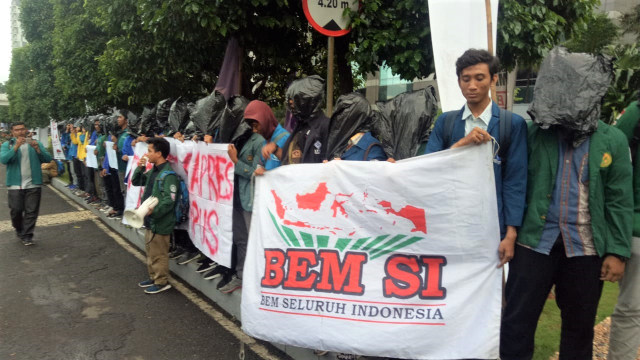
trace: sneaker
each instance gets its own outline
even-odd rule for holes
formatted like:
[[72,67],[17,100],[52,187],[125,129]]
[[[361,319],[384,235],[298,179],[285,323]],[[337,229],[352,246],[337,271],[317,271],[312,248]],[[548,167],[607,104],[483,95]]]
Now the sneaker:
[[154,294],[158,293],[171,289],[172,286],[168,283],[164,285],[158,285],[154,284],[144,290],[145,293],[150,294]]
[[146,279],[148,280],[144,280],[139,283],[138,284],[139,287],[145,288],[150,287],[154,285],[154,281],[150,279]]
[[186,251],[182,248],[176,248],[176,249],[169,253],[169,259],[176,259],[182,256],[185,252]]
[[219,290],[230,282],[234,274],[236,273],[227,268],[228,272],[227,270],[222,276],[222,278],[218,283],[216,287],[217,290]]
[[74,190],[77,189],[77,186],[73,184],[69,184],[71,185],[68,185],[68,187],[70,190]]
[[339,353],[336,355],[336,359],[339,360],[356,360],[358,359],[358,355],[352,354],[343,353]]
[[108,213],[112,211],[114,209],[110,206],[105,206],[101,208],[100,207],[100,211],[108,214]]
[[23,245],[27,246],[31,246],[35,244],[34,243],[32,239],[30,238],[24,238],[21,240]]
[[314,350],[313,353],[318,356],[324,356],[328,354],[329,352],[325,350]]
[[183,254],[181,258],[180,259],[179,258],[177,263],[180,265],[184,265],[195,260],[199,259],[201,255],[199,252],[188,252],[184,254]]
[[204,262],[197,268],[196,272],[198,273],[202,273],[211,270],[217,266],[217,263],[210,261],[206,261],[208,262]]
[[224,293],[227,294],[231,293],[236,290],[241,288],[242,286],[242,279],[240,279],[235,273],[231,278],[231,279],[226,285],[222,286],[219,290]]
[[210,271],[204,275],[204,279],[209,280],[211,280],[227,274],[229,270],[229,269],[221,265],[218,265]]

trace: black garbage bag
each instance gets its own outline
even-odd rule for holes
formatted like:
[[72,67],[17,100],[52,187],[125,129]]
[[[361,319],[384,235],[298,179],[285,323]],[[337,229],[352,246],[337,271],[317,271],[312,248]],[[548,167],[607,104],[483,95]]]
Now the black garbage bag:
[[195,103],[191,102],[187,104],[187,116],[186,123],[184,123],[184,127],[180,129],[181,135],[182,133],[185,138],[186,139],[190,139],[195,135],[197,134],[198,130],[194,123],[191,119],[191,115],[195,110]]
[[239,154],[243,147],[252,135],[253,133],[252,127],[246,121],[242,121],[237,127],[229,142],[230,143],[234,144],[238,151]]
[[340,158],[347,148],[349,139],[357,133],[362,132],[367,132],[372,130],[371,107],[367,99],[362,95],[358,93],[350,93],[339,97],[336,103],[335,109],[330,121],[329,132],[327,143],[327,159]]
[[165,134],[165,135],[169,134],[170,130],[168,119],[169,117],[171,107],[175,100],[173,98],[169,98],[161,101],[157,104],[156,109],[156,116],[157,128],[158,130],[157,134]]
[[143,111],[140,117],[140,133],[149,136],[154,136],[157,132],[156,113],[157,105],[152,106],[144,106]]
[[[375,117],[375,135],[378,135],[388,156],[398,160],[415,156],[420,145],[428,139],[437,111],[437,101],[430,86],[416,91],[403,93],[386,102],[377,104],[380,112]],[[392,143],[392,150],[387,151]]]
[[611,58],[582,53],[571,53],[564,47],[555,47],[544,60],[539,70],[535,85],[533,102],[529,107],[528,112],[534,122],[545,129],[553,125],[558,125],[572,132],[574,137],[573,143],[576,147],[590,134],[596,131],[600,117],[601,101],[609,86],[613,76],[613,70]]
[[387,155],[387,156],[395,159],[394,150],[394,145],[391,121],[389,108],[393,107],[393,102],[383,103],[381,102],[376,104],[377,109],[373,109],[371,117],[372,117],[372,135],[381,142],[383,149]]
[[118,132],[119,128],[117,124],[117,117],[112,114],[113,115],[106,115],[106,117],[104,121],[105,123],[105,130],[108,135],[112,136],[116,136]]
[[232,96],[227,103],[220,127],[218,139],[220,143],[228,143],[232,142],[234,137],[236,134],[236,130],[243,121],[244,117],[244,112],[249,102],[247,99],[241,96]]
[[169,115],[168,120],[170,131],[167,135],[171,136],[178,132],[183,131],[186,127],[189,120],[188,105],[187,101],[179,97],[171,106]]
[[223,95],[219,91],[215,91],[204,98],[198,100],[195,104],[194,110],[190,115],[190,120],[194,122],[195,125],[201,134],[205,134],[214,135],[214,131],[220,126],[225,111],[226,101]]
[[127,130],[130,135],[137,138],[141,133],[140,128],[141,130],[141,118],[136,115],[132,112],[128,110],[125,112],[125,116],[128,120],[127,125]]
[[298,121],[303,122],[308,122],[315,118],[319,117],[324,106],[324,80],[318,74],[293,81],[287,90],[286,95],[287,101],[293,100],[293,107],[291,111]]

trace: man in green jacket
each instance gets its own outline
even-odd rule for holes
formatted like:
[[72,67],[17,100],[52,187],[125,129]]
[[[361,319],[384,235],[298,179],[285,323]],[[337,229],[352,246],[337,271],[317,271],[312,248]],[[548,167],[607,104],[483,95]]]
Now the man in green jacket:
[[[168,290],[172,286],[168,283],[169,271],[169,258],[170,236],[173,231],[176,221],[175,209],[179,185],[178,177],[166,159],[170,152],[170,144],[165,138],[151,138],[147,141],[149,145],[147,155],[139,160],[138,165],[133,175],[132,185],[145,187],[141,200],[143,201],[152,196],[158,199],[157,205],[150,209],[145,219],[145,244],[149,279],[141,281],[138,285],[145,288],[145,293],[153,294]],[[154,164],[153,169],[145,173],[147,158],[150,163]]]
[[601,102],[611,79],[611,62],[585,54],[570,54],[562,49],[555,49],[543,63],[538,74],[533,102],[528,111],[534,122],[528,131],[528,154],[527,210],[518,235],[514,258],[511,262],[505,292],[506,305],[501,325],[500,359],[532,359],[536,326],[551,288],[555,284],[555,295],[562,319],[560,350],[560,359],[592,359],[595,316],[604,280],[614,282],[623,276],[625,259],[629,257],[633,210],[631,162],[625,136],[621,131],[598,120]]
[[633,161],[633,194],[634,204],[631,255],[626,264],[624,276],[619,284],[620,290],[617,304],[611,317],[611,327],[608,360],[615,360],[636,359],[640,345],[640,166],[638,162],[640,158],[640,106],[640,99],[631,103],[616,121],[615,126],[625,134],[631,148]]
[[41,164],[49,162],[53,159],[41,142],[26,137],[28,130],[23,122],[15,122],[11,128],[13,137],[8,141],[3,143],[0,149],[0,163],[7,165],[6,184],[8,188],[8,201],[12,223],[17,235],[25,246],[33,245],[33,235],[38,215],[41,196],[42,175]]

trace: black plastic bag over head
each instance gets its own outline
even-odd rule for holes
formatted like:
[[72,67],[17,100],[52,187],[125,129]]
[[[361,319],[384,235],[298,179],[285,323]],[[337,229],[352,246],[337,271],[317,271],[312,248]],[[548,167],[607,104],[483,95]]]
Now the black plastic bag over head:
[[240,152],[253,133],[252,127],[249,123],[245,121],[241,121],[237,127],[229,142],[233,144],[237,148],[238,152]]
[[137,138],[140,134],[141,121],[140,117],[139,117],[132,112],[128,110],[122,110],[121,114],[123,114],[127,120],[127,130],[129,134]]
[[171,107],[175,100],[173,98],[169,98],[160,101],[156,107],[156,115],[157,129],[159,130],[158,134],[163,134],[167,135],[171,132],[168,120],[170,112]]
[[194,123],[191,119],[191,115],[195,110],[195,103],[191,102],[187,104],[187,110],[186,123],[182,123],[184,127],[180,129],[180,132],[184,135],[185,139],[190,139],[195,135],[196,135],[198,129],[197,128]]
[[220,126],[226,105],[226,101],[223,95],[217,91],[214,92],[196,102],[193,110],[190,114],[190,119],[196,127],[199,133],[213,135],[215,130]]
[[223,118],[220,126],[219,135],[216,142],[224,143],[228,143],[232,142],[236,132],[236,130],[243,121],[244,117],[244,112],[249,102],[247,99],[241,96],[233,96],[228,101],[225,109]]
[[362,95],[358,93],[350,93],[339,97],[336,103],[335,109],[331,118],[327,143],[327,159],[340,158],[348,146],[349,139],[358,133],[372,131],[371,107],[367,99]]
[[[287,106],[299,122],[308,122],[318,117],[324,106],[324,88],[325,82],[320,76],[314,75],[293,81],[287,90],[286,94],[287,102]],[[290,107],[289,100],[293,100],[293,108]]]
[[149,136],[154,136],[157,132],[156,113],[157,105],[152,106],[144,106],[143,111],[140,117],[140,133]]
[[387,156],[399,160],[415,156],[420,145],[428,139],[437,111],[437,102],[431,86],[416,91],[403,93],[384,103],[378,103],[379,113],[374,114],[374,133],[381,141]]
[[171,106],[169,115],[168,120],[170,131],[167,135],[171,136],[178,132],[183,131],[188,123],[189,119],[188,109],[188,105],[187,101],[179,97]]
[[600,119],[601,101],[609,86],[613,76],[613,69],[611,59],[603,56],[598,56],[582,53],[571,53],[563,47],[555,47],[544,60],[539,70],[535,85],[533,102],[529,107],[528,112],[534,122],[545,129],[553,125],[558,125],[574,134],[574,144],[578,145],[590,134],[596,130]]

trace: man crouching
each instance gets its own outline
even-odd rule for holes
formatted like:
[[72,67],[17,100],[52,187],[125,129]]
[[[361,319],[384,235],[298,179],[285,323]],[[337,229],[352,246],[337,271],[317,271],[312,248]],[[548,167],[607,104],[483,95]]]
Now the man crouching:
[[[152,196],[158,199],[157,205],[149,210],[144,219],[144,224],[146,228],[145,239],[145,246],[149,278],[137,284],[145,289],[145,293],[154,294],[170,289],[172,285],[168,284],[169,267],[168,256],[170,244],[170,236],[173,231],[176,222],[175,207],[179,182],[176,174],[171,168],[166,159],[170,152],[170,143],[163,138],[149,138],[148,154],[141,158],[133,175],[132,184],[136,186],[145,186],[141,202]],[[145,172],[147,160],[155,166],[149,171]]]

